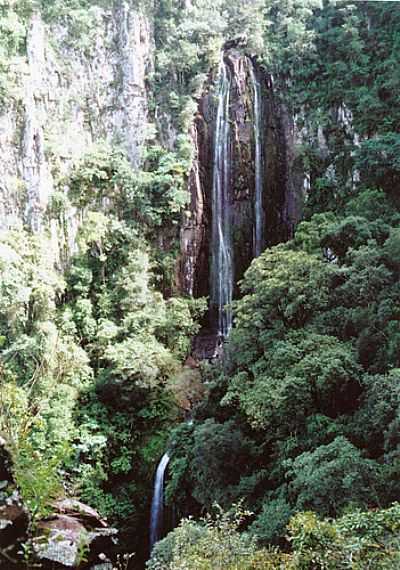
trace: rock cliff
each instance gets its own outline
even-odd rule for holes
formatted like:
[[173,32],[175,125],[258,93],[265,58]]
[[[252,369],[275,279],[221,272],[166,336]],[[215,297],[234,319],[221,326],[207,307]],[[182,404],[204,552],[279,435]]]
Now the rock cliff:
[[[87,14],[88,20],[84,35],[80,35],[76,22],[66,19],[62,22],[45,21],[39,12],[32,13],[26,36],[26,53],[19,58],[15,72],[16,84],[0,114],[0,141],[2,149],[2,159],[0,163],[0,229],[6,229],[25,225],[36,231],[43,229],[44,218],[50,198],[55,190],[64,191],[62,179],[73,161],[79,159],[92,143],[101,139],[121,143],[126,150],[132,165],[137,168],[141,160],[141,148],[147,137],[148,103],[147,77],[153,66],[153,33],[151,19],[140,9],[123,0],[118,0],[112,9],[90,8]],[[70,216],[70,241],[72,245],[76,223],[73,211]]]
[[[234,264],[234,284],[240,280],[254,256],[256,172],[256,160],[260,160],[262,184],[262,213],[264,229],[263,243],[265,247],[290,238],[301,213],[301,192],[302,178],[295,168],[296,151],[294,123],[275,90],[272,76],[244,53],[233,47],[225,50],[224,60],[230,72],[229,120],[230,124],[229,139],[230,168],[229,181],[229,206],[232,211],[232,241]],[[182,259],[181,268],[183,288],[187,293],[196,296],[208,295],[210,278],[210,242],[212,219],[212,191],[217,104],[217,76],[213,73],[200,101],[191,134],[195,150],[195,157],[189,179],[190,205],[184,219],[181,231]],[[261,105],[257,119],[255,115],[255,82],[259,85]],[[257,120],[261,143],[261,157],[256,158],[256,122]]]
[[[141,165],[141,151],[149,135],[151,89],[149,79],[154,67],[154,24],[152,16],[143,9],[125,0],[118,0],[110,9],[94,6],[88,10],[85,33],[81,33],[75,20],[54,21],[35,11],[31,16],[27,30],[25,52],[15,65],[16,86],[0,113],[0,142],[3,150],[0,165],[0,229],[27,227],[36,232],[47,232],[51,237],[54,260],[61,266],[76,249],[76,234],[81,221],[81,212],[71,206],[65,211],[63,221],[48,215],[54,193],[68,196],[65,178],[73,164],[96,142],[103,140],[123,146],[134,169]],[[255,254],[256,214],[257,210],[263,223],[263,247],[289,238],[300,215],[303,174],[296,170],[296,135],[293,119],[287,111],[270,73],[245,53],[245,48],[232,42],[225,47],[224,60],[231,76],[229,100],[230,201],[234,266],[233,273],[233,296],[237,295],[237,285]],[[213,172],[218,94],[218,74],[214,68],[210,73],[190,129],[195,158],[188,178],[188,204],[181,227],[181,254],[178,280],[182,291],[195,297],[210,295],[210,285]],[[262,183],[261,200],[256,209],[257,163],[259,167],[258,176]]]

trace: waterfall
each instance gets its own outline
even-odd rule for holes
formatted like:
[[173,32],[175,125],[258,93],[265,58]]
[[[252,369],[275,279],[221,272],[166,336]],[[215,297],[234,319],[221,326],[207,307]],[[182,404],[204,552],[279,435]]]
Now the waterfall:
[[211,307],[217,312],[218,324],[218,334],[223,337],[227,337],[232,326],[232,310],[230,306],[233,294],[233,270],[231,224],[231,209],[229,193],[230,185],[230,127],[229,120],[230,88],[231,82],[229,69],[224,63],[222,54],[219,70],[220,77],[214,148],[212,191],[212,223],[211,246]]
[[163,527],[164,492],[164,481],[166,469],[170,460],[168,453],[165,453],[161,459],[157,468],[154,485],[154,489],[151,508],[150,529],[150,552],[157,541],[162,537]]
[[264,221],[263,198],[263,149],[262,132],[263,122],[261,100],[261,88],[254,69],[252,62],[250,62],[250,70],[254,93],[254,129],[255,151],[255,183],[254,218],[255,222],[254,229],[254,256],[258,257],[264,249]]

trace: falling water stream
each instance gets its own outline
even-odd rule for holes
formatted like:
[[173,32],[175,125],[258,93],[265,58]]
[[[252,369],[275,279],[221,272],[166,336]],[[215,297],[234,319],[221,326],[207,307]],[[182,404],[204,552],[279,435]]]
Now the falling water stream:
[[161,459],[156,472],[151,510],[150,527],[150,538],[149,540],[150,552],[157,541],[162,537],[163,527],[164,495],[164,488],[165,472],[170,460],[168,453],[165,453]]
[[[231,72],[221,56],[219,70],[219,86],[213,161],[212,196],[211,262],[210,289],[211,306],[217,317],[218,336],[226,339],[232,327],[232,311],[231,306],[233,295],[234,272],[233,267],[232,227],[231,183],[230,109]],[[254,256],[257,257],[262,252],[264,245],[263,182],[263,141],[262,130],[263,126],[261,88],[250,60],[250,71],[254,94],[254,120],[255,166],[254,225]],[[161,459],[156,471],[151,509],[150,530],[150,551],[158,540],[162,537],[164,524],[164,488],[165,474],[170,458],[166,452]]]
[[[217,314],[217,327],[218,337],[227,338],[232,327],[232,311],[231,307],[234,283],[234,265],[232,241],[232,198],[230,194],[231,160],[230,137],[230,107],[231,73],[229,68],[225,63],[222,55],[219,68],[219,83],[218,102],[214,146],[212,189],[212,221],[211,244],[211,279],[210,294],[212,310]],[[253,251],[254,257],[259,256],[264,248],[264,225],[263,195],[264,189],[263,178],[264,174],[263,161],[263,124],[261,86],[254,70],[253,62],[249,60],[249,66],[254,95],[254,125],[255,171],[254,175],[255,183],[254,206],[254,242]]]
[[257,257],[261,254],[264,248],[264,221],[263,198],[263,152],[262,129],[263,124],[261,100],[261,88],[252,64],[250,66],[250,72],[253,85],[254,95],[254,128],[255,150],[255,188],[254,211],[255,220],[254,231],[254,256]]
[[232,324],[232,311],[231,306],[233,291],[233,274],[231,208],[229,193],[230,185],[230,125],[229,121],[230,89],[231,83],[230,72],[222,57],[219,69],[220,78],[214,148],[212,191],[212,224],[211,247],[211,305],[217,314],[218,335],[226,338],[229,334]]

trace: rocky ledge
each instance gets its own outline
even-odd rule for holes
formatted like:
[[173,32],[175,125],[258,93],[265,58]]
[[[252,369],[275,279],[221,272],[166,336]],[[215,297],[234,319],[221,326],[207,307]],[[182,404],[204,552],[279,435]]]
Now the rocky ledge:
[[109,557],[116,547],[118,530],[109,527],[96,510],[74,498],[62,498],[54,504],[54,512],[46,519],[37,521],[32,531],[28,511],[24,506],[12,473],[12,462],[4,440],[0,437],[0,568],[6,570],[27,568],[24,558],[28,552],[32,567],[48,570],[75,569],[112,570],[113,565]]

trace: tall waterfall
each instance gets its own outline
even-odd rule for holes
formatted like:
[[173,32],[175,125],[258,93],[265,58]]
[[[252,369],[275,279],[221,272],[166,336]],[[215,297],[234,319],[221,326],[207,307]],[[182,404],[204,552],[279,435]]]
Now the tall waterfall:
[[231,211],[229,192],[230,186],[230,128],[229,119],[230,89],[231,83],[230,72],[223,60],[222,54],[219,70],[220,78],[214,148],[212,191],[212,224],[211,247],[211,306],[217,312],[218,324],[218,334],[226,338],[232,326],[232,310],[230,306],[233,294],[233,273]]
[[254,229],[254,256],[257,257],[261,254],[264,248],[264,221],[263,198],[263,146],[262,133],[263,123],[261,99],[261,88],[252,63],[250,63],[250,71],[253,85],[254,95],[254,129],[255,151],[255,189],[254,212],[254,218],[255,222]]
[[150,537],[149,541],[150,545],[150,552],[155,544],[162,537],[163,525],[164,495],[164,482],[166,469],[170,460],[168,453],[165,453],[161,459],[156,472],[151,510],[150,527]]

